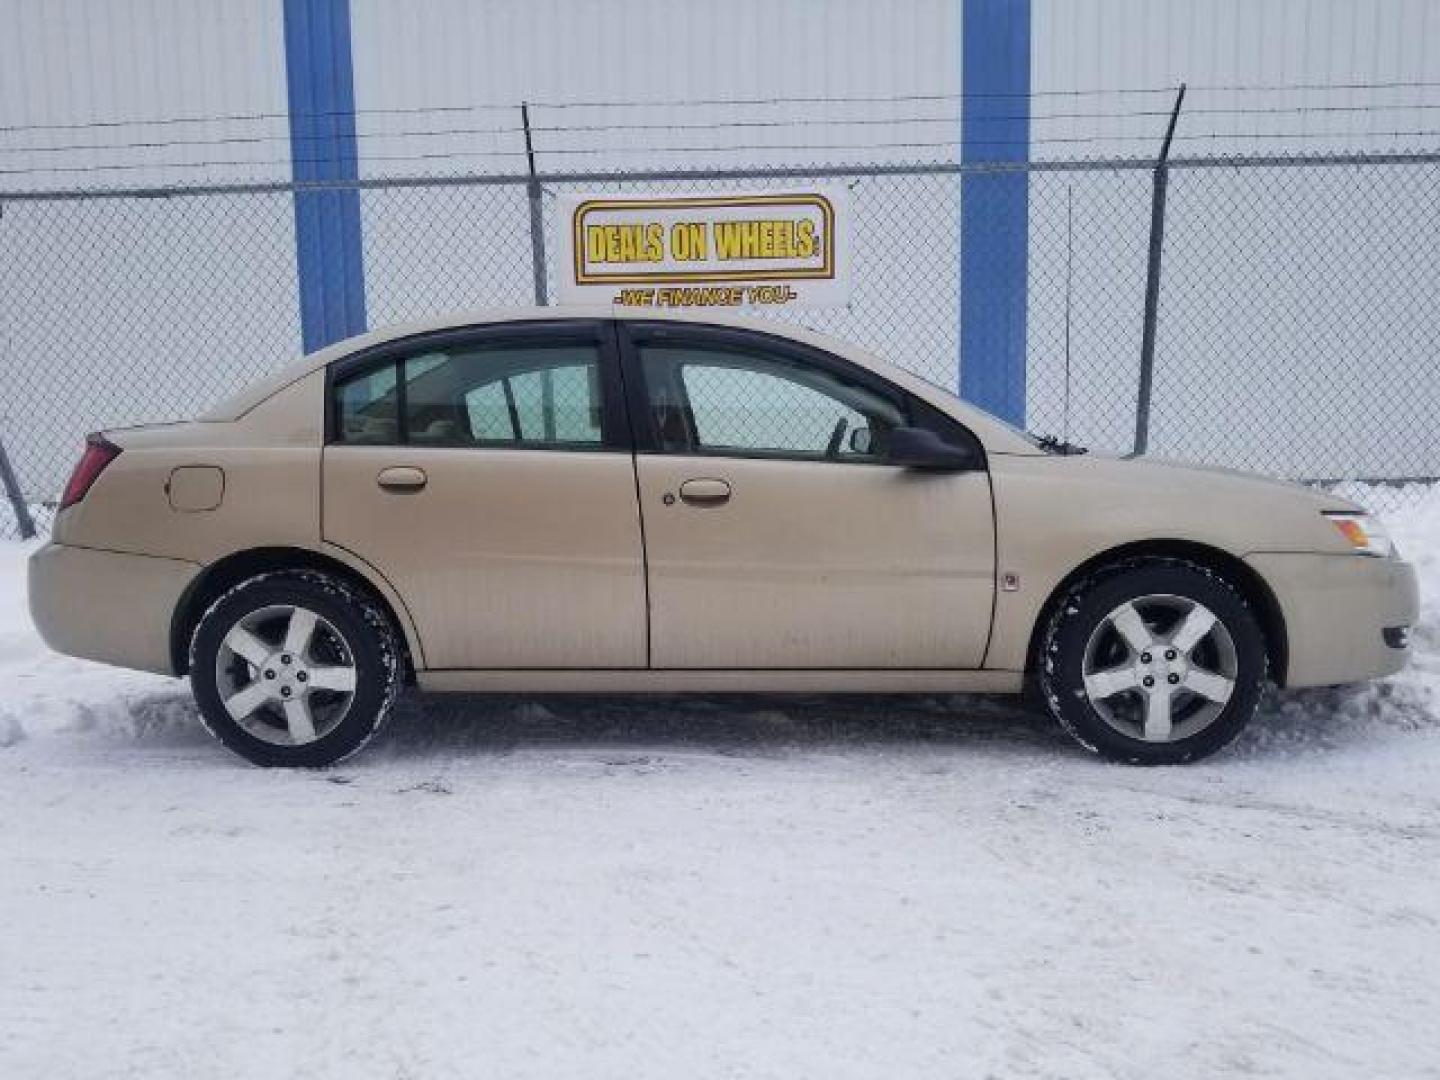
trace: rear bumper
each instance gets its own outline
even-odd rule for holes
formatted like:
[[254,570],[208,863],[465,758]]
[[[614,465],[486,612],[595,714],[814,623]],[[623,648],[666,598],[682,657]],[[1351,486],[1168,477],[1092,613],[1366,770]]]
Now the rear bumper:
[[1418,616],[1418,593],[1413,566],[1400,560],[1349,555],[1285,554],[1251,555],[1245,560],[1269,583],[1281,607],[1288,638],[1288,667],[1285,686],[1297,687],[1357,682],[1393,674],[1405,666],[1410,656],[1409,642],[1398,647],[1388,643],[1385,630],[1413,626]]
[[202,567],[184,561],[127,554],[51,543],[36,551],[29,560],[28,583],[30,613],[45,643],[56,652],[119,666],[173,675],[170,645],[171,620],[181,596]]

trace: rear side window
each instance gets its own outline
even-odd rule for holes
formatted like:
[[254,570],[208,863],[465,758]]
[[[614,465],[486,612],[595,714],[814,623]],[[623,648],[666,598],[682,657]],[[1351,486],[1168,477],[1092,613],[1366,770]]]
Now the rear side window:
[[398,441],[396,367],[388,365],[371,373],[348,379],[337,387],[337,435],[340,441],[365,444],[390,444]]
[[347,444],[404,444],[436,446],[598,448],[604,443],[604,406],[598,347],[585,343],[514,343],[494,342],[416,353],[382,367],[338,382],[335,389],[335,440]]
[[601,442],[601,408],[597,365],[583,361],[560,363],[480,383],[466,394],[464,400],[472,434],[479,440],[525,442],[597,443]]

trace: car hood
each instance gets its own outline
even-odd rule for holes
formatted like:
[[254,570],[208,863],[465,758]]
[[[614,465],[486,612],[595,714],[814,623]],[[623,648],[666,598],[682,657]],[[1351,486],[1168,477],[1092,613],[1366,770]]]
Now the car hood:
[[1225,467],[1209,466],[1148,456],[1135,457],[1098,454],[1091,459],[1101,465],[1102,471],[1117,470],[1114,475],[1130,478],[1186,485],[1200,496],[1208,494],[1223,496],[1227,494],[1297,499],[1322,510],[1359,511],[1364,509],[1352,501],[1312,486]]
[[1357,511],[1356,504],[1314,488],[1231,470],[1209,468],[1151,458],[1123,458],[1096,454],[1032,456],[993,455],[990,467],[1002,544],[1021,531],[1064,523],[1064,532],[1081,556],[1130,543],[1164,540],[1204,544],[1239,556],[1261,552],[1309,552],[1321,554],[1349,554],[1352,550],[1339,531],[1324,524],[1323,511]]

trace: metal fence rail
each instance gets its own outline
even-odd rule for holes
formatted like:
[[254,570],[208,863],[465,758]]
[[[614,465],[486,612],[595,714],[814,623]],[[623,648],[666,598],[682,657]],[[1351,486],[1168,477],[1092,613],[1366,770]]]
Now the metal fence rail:
[[[1149,453],[1306,479],[1412,481],[1440,475],[1440,156],[1435,154],[1170,159],[1159,266],[1153,238],[1151,160],[1051,161],[1018,165],[888,164],[696,171],[585,172],[357,180],[364,229],[368,310],[375,326],[457,308],[531,303],[539,285],[554,296],[555,268],[542,241],[558,227],[555,196],[566,191],[684,191],[794,187],[809,181],[844,182],[852,191],[855,287],[848,307],[775,314],[858,342],[932,381],[954,389],[960,372],[960,180],[1010,182],[1023,170],[1029,194],[1026,414],[1029,427],[1103,450],[1129,451],[1145,414]],[[88,430],[194,415],[223,394],[288,361],[300,348],[293,226],[294,193],[321,185],[261,184],[0,194],[0,431],[18,493],[42,526]],[[1153,366],[1146,400],[1140,378],[1147,277],[1155,266]],[[20,525],[8,501],[0,499],[0,536],[16,535]]]

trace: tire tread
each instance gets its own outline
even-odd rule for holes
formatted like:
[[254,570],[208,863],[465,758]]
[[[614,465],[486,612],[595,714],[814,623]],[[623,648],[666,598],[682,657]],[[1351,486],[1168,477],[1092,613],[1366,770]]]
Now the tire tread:
[[[369,596],[338,577],[314,569],[282,569],[263,572],[239,582],[214,599],[195,624],[188,649],[192,685],[198,671],[207,680],[210,669],[199,656],[205,634],[223,611],[250,592],[279,586],[283,591],[297,593],[302,600],[305,593],[314,590],[336,605],[357,614],[370,631],[380,665],[381,684],[378,703],[370,709],[361,733],[348,732],[352,744],[333,756],[314,752],[330,737],[297,749],[308,751],[297,760],[287,760],[287,747],[274,746],[256,755],[248,745],[232,737],[224,725],[230,723],[228,717],[219,725],[209,716],[202,700],[200,711],[201,723],[215,739],[254,763],[267,766],[332,767],[361,751],[381,729],[392,711],[401,687],[403,669],[400,641],[390,616]],[[341,727],[348,725],[351,718],[347,716]]]
[[[1240,689],[1255,699],[1246,712],[1253,714],[1268,681],[1269,666],[1260,623],[1252,605],[1232,582],[1208,565],[1178,556],[1150,556],[1140,555],[1105,564],[1072,583],[1048,615],[1040,642],[1038,685],[1047,709],[1071,738],[1088,751],[1125,764],[1141,765],[1189,763],[1219,751],[1237,736],[1249,718],[1247,714],[1241,722],[1225,724],[1223,715],[1213,726],[1220,727],[1220,738],[1201,739],[1211,728],[1179,743],[1136,744],[1148,748],[1143,752],[1122,749],[1116,741],[1105,745],[1091,734],[1074,710],[1064,707],[1061,671],[1064,655],[1064,633],[1073,622],[1084,615],[1084,601],[1099,588],[1116,579],[1148,571],[1169,570],[1198,575],[1223,592],[1240,608],[1259,638],[1258,673],[1252,684]],[[1086,702],[1086,715],[1094,716]]]

